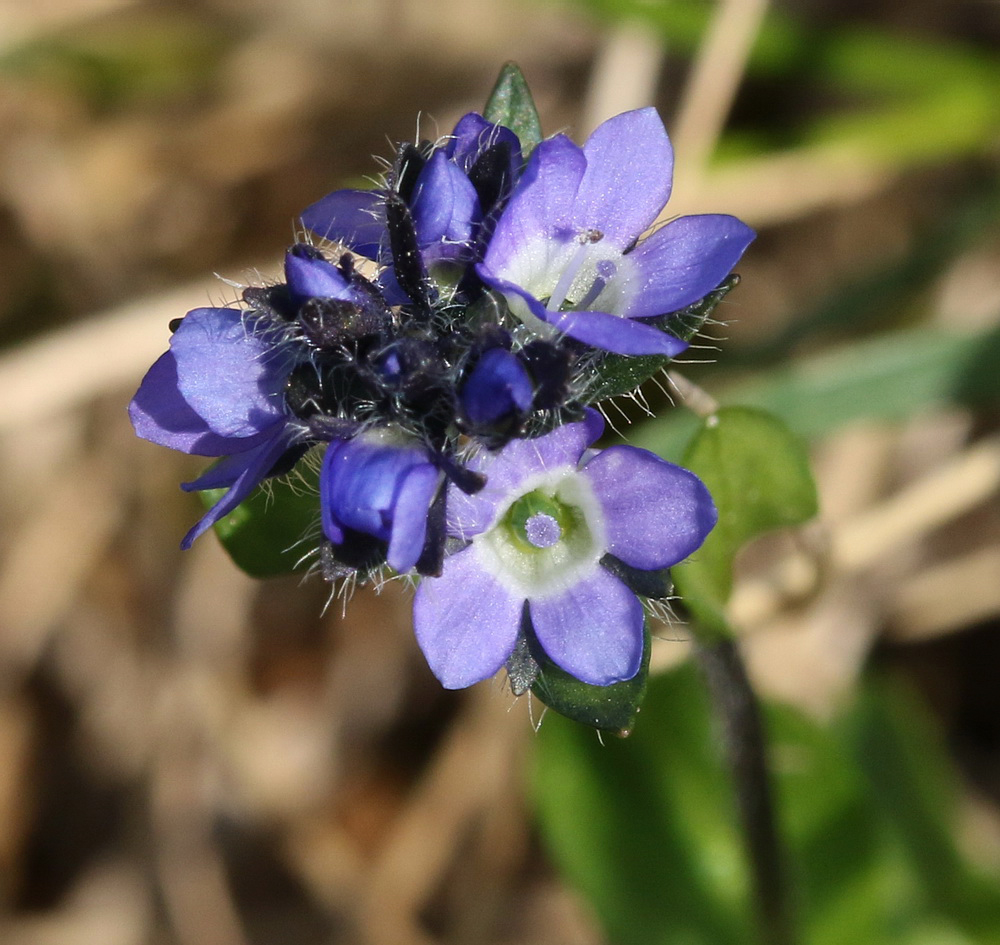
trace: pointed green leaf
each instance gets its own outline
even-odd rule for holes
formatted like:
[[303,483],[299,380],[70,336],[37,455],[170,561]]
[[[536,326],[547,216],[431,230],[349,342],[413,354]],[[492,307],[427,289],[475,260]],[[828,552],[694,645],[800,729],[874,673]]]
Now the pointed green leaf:
[[529,87],[519,67],[514,62],[508,62],[502,68],[484,109],[483,116],[492,123],[506,126],[515,132],[520,140],[523,158],[527,160],[528,156],[542,139],[541,123]]
[[[306,569],[308,562],[300,562],[305,552],[314,547],[315,543],[302,543],[303,538],[315,531],[319,519],[318,474],[314,466],[300,463],[294,475],[270,481],[256,491],[228,515],[218,521],[214,527],[216,535],[237,566],[253,577],[262,578],[282,575]],[[224,488],[198,493],[207,509],[226,493]]]
[[[592,388],[587,391],[586,401],[592,403],[636,390],[639,386],[669,364],[672,359],[664,356],[626,356],[610,354],[602,358],[596,369],[598,377]],[[739,276],[733,273],[717,288],[700,300],[675,313],[646,321],[686,341],[695,336],[716,307],[739,282]]]
[[538,676],[532,687],[532,693],[553,710],[577,722],[624,737],[630,734],[645,694],[650,656],[650,634],[647,626],[644,630],[644,648],[642,662],[638,673],[632,679],[607,686],[589,685],[568,674],[549,660],[540,648],[532,651],[540,667]]
[[672,570],[679,592],[703,629],[718,633],[728,633],[722,614],[732,588],[732,573],[735,556],[746,542],[774,529],[799,525],[817,513],[817,494],[804,444],[777,418],[760,410],[742,407],[726,407],[707,419],[685,454],[683,464],[701,477],[712,495],[719,512],[718,524],[692,559]]

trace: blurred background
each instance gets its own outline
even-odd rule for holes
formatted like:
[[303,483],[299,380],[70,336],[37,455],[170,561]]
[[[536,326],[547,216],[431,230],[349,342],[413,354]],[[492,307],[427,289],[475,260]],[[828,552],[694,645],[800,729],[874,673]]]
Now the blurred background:
[[[284,0],[0,0],[0,941],[7,945],[186,945],[735,943],[748,941],[746,881],[714,738],[680,624],[659,627],[651,698],[631,739],[606,745],[492,682],[460,694],[440,690],[412,640],[406,591],[358,592],[344,610],[320,579],[251,580],[236,569],[210,535],[182,555],[177,544],[200,510],[176,485],[198,473],[200,461],[135,440],[124,409],[146,368],[166,346],[170,318],[235,296],[230,284],[276,273],[299,211],[331,189],[361,182],[398,141],[434,136],[483,103],[504,60],[518,60],[534,90],[545,130],[583,137],[612,113],[653,103],[661,110],[678,154],[670,213],[733,212],[759,231],[709,337],[678,370],[720,402],[764,405],[809,441],[821,492],[821,519],[796,533],[770,536],[745,553],[731,609],[755,683],[771,704],[773,756],[804,942],[946,945],[1000,941],[1000,177],[1000,4],[970,0]],[[652,388],[655,421],[625,400],[630,439],[679,461],[692,423]]]

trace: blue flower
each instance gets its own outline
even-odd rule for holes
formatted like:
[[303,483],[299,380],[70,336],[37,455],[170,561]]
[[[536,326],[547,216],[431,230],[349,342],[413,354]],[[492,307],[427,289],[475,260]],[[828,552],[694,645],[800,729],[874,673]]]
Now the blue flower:
[[182,486],[187,491],[227,487],[226,493],[185,536],[181,546],[187,548],[200,534],[242,502],[271,471],[302,433],[300,427],[290,421],[285,409],[284,389],[295,361],[280,341],[280,333],[269,320],[233,308],[200,308],[187,313],[170,339],[170,349],[157,360],[146,375],[128,410],[138,436],[186,453],[224,458],[199,478]]
[[754,237],[752,229],[728,214],[684,216],[671,221],[637,245],[637,238],[655,221],[670,195],[673,160],[672,147],[655,109],[647,108],[618,115],[597,128],[582,148],[560,134],[537,146],[497,223],[478,273],[484,282],[504,295],[515,315],[544,338],[562,332],[590,346],[625,355],[677,355],[687,344],[641,320],[674,312],[704,297],[726,277]]
[[448,498],[448,532],[470,544],[445,559],[442,576],[421,581],[413,604],[416,637],[433,672],[446,688],[462,688],[492,676],[508,660],[518,640],[525,612],[540,646],[555,664],[587,684],[606,685],[633,677],[640,668],[643,646],[643,606],[626,582],[601,565],[607,554],[633,569],[656,572],[680,562],[700,546],[716,522],[716,509],[704,485],[694,474],[641,449],[618,445],[594,454],[586,449],[602,433],[603,421],[592,409],[584,421],[565,425],[538,439],[513,441],[497,454],[480,454],[479,470],[488,474],[486,488],[471,497],[452,490]]
[[358,536],[367,536],[383,544],[368,559],[368,564],[386,561],[399,573],[405,573],[418,564],[428,541],[431,508],[441,488],[443,476],[422,445],[390,428],[367,430],[351,439],[334,439],[327,446],[320,477],[320,498],[323,532],[334,547],[336,557],[348,565],[363,566],[362,558],[369,555],[372,543]]
[[[488,122],[476,113],[465,115],[439,148],[401,147],[387,188],[371,190],[349,189],[334,191],[304,210],[301,219],[306,228],[321,237],[340,242],[357,254],[381,263],[386,268],[380,280],[391,303],[400,305],[409,299],[399,286],[408,284],[402,269],[419,263],[433,275],[455,282],[453,270],[481,256],[481,227],[493,210],[508,196],[521,161],[520,144],[511,130]],[[420,260],[403,260],[401,247],[394,244],[387,207],[395,201],[395,210],[408,218],[405,225],[411,228]]]

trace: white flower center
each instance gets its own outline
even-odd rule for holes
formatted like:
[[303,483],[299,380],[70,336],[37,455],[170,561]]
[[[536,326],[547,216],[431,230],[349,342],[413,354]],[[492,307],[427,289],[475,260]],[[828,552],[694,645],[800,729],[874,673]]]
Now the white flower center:
[[[572,310],[597,311],[619,314],[625,311],[631,298],[634,266],[618,247],[608,244],[599,230],[588,229],[580,232],[567,242],[560,242],[554,239],[537,240],[524,246],[510,261],[501,274],[504,278],[520,286],[543,303],[549,312]],[[553,335],[553,328],[534,316],[520,297],[512,294],[507,298],[511,311],[535,332],[544,336]]]
[[605,531],[602,509],[587,480],[575,470],[563,469],[527,484],[528,490],[516,496],[499,513],[493,528],[474,538],[474,545],[485,566],[511,593],[526,599],[546,597],[564,592],[592,573],[605,550]]

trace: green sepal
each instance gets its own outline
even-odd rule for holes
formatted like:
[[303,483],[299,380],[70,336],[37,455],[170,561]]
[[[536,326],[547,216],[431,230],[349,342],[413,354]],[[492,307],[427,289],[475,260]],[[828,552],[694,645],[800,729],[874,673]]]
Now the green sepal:
[[[592,403],[633,391],[673,360],[662,355],[632,356],[609,354],[601,359],[596,368],[598,379],[586,393],[586,402]],[[715,289],[700,300],[674,313],[643,321],[687,342],[696,335],[718,305],[739,282],[739,276],[733,273]]]
[[519,67],[514,62],[507,62],[502,68],[484,109],[483,116],[487,121],[508,127],[518,136],[521,146],[522,156],[525,161],[542,139],[541,125],[536,107],[528,85]]
[[548,707],[572,720],[626,738],[631,732],[645,695],[649,669],[651,638],[648,625],[644,624],[643,633],[644,638],[642,659],[639,671],[632,679],[606,686],[589,685],[572,676],[554,664],[537,645],[531,647],[532,654],[539,665],[539,672],[531,688],[532,693]]
[[[215,523],[214,530],[220,542],[237,566],[252,577],[261,578],[279,576],[305,570],[309,562],[301,559],[312,546],[302,544],[302,539],[315,529],[319,519],[318,468],[313,465],[300,463],[293,475],[272,480],[257,489],[230,513]],[[225,488],[200,491],[199,496],[207,509],[225,494]]]
[[700,549],[686,562],[672,569],[674,582],[692,616],[697,629],[717,635],[730,633],[723,614],[732,589],[734,559],[746,542],[772,530],[800,525],[816,515],[818,506],[817,494],[805,445],[776,416],[750,407],[725,407],[706,419],[685,453],[682,464],[703,479],[718,509],[719,521]]

